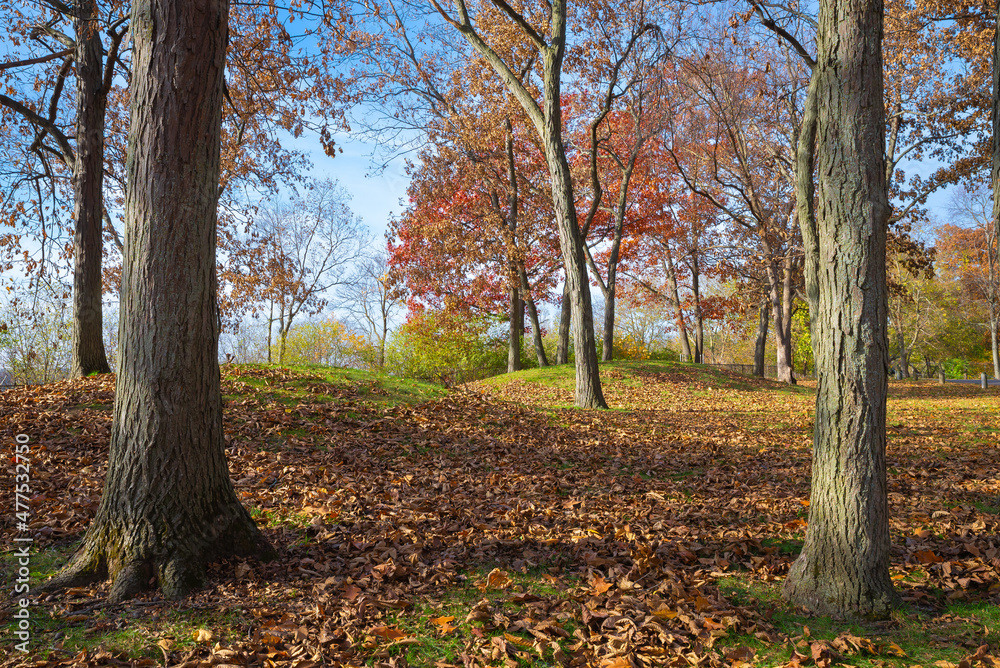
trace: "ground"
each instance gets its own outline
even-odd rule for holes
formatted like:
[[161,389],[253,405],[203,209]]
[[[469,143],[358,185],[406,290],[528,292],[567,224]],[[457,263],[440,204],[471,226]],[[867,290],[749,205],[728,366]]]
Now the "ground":
[[[224,366],[228,455],[236,490],[282,556],[275,562],[226,562],[211,569],[211,586],[181,602],[162,601],[153,593],[121,606],[105,604],[106,584],[32,600],[30,653],[16,652],[14,536],[33,536],[32,585],[56,571],[80,539],[97,505],[105,469],[114,379],[106,376],[0,393],[0,421],[12,453],[17,432],[30,435],[30,530],[19,533],[12,510],[0,519],[8,540],[3,557],[5,603],[0,611],[4,665],[477,666],[904,666],[993,666],[1000,651],[1000,510],[998,389],[906,382],[889,387],[889,444],[892,574],[906,604],[891,621],[867,627],[801,615],[780,600],[780,582],[801,546],[807,515],[813,390],[719,373],[701,366],[648,362],[601,365],[610,412],[573,410],[571,367],[519,372],[446,392],[434,386],[335,370]],[[6,474],[14,485],[14,454]]]

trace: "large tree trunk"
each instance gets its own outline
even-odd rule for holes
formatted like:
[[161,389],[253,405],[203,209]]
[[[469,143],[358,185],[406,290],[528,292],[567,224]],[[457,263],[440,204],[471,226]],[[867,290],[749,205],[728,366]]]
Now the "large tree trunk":
[[106,96],[103,84],[104,66],[101,35],[97,22],[98,12],[96,0],[84,0],[76,7],[81,14],[75,18],[77,90],[76,103],[77,114],[76,131],[77,153],[73,176],[75,207],[72,358],[70,376],[75,377],[110,372],[103,341],[102,305],[103,199],[104,139]]
[[[802,553],[792,566],[783,587],[786,599],[819,614],[856,618],[883,618],[898,601],[888,572],[890,547],[885,450],[885,429],[888,355],[885,256],[888,207],[883,153],[885,141],[881,44],[883,25],[882,0],[821,0],[817,38],[818,53],[806,105],[797,173],[798,206],[806,256],[806,279],[812,319],[812,339],[818,377],[809,521]],[[817,216],[811,216],[814,139],[818,166]]]
[[762,378],[765,376],[766,354],[766,343],[770,318],[770,304],[766,300],[761,303],[759,310],[759,322],[755,344],[753,376]]
[[234,493],[224,451],[218,351],[219,317],[216,300],[216,210],[218,189],[222,87],[229,0],[147,0],[134,3],[131,22],[134,42],[124,256],[118,374],[108,468],[101,503],[82,544],[65,569],[50,584],[51,589],[110,577],[112,602],[125,599],[155,583],[169,597],[180,597],[202,583],[207,563],[229,556],[267,556],[273,552]]
[[569,342],[569,338],[571,327],[571,315],[572,309],[570,300],[568,279],[564,284],[564,288],[561,306],[557,348],[555,365],[568,364]]
[[510,287],[510,299],[509,327],[508,338],[508,359],[507,372],[512,373],[521,369],[521,342],[524,326],[524,307],[519,288]]

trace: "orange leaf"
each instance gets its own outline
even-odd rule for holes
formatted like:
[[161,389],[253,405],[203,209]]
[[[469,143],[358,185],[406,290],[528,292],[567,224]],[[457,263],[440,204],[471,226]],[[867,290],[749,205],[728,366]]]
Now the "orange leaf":
[[605,581],[601,575],[595,574],[591,584],[596,595],[602,594],[608,591],[612,586],[612,584]]
[[484,589],[503,589],[512,585],[513,581],[506,573],[498,568],[495,568],[488,574],[484,584],[479,588]]
[[371,633],[388,641],[395,641],[406,637],[406,634],[400,630],[392,627],[382,626],[371,628]]
[[918,562],[925,565],[939,562],[944,560],[940,556],[936,555],[932,550],[917,551],[914,555]]

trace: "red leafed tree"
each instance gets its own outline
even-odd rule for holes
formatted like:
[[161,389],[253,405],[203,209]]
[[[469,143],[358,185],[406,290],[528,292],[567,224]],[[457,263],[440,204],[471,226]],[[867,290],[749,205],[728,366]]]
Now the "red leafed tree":
[[[704,287],[707,279],[726,276],[731,269],[724,257],[718,210],[705,199],[685,190],[677,173],[669,161],[652,159],[645,163],[636,201],[637,230],[622,242],[622,270],[628,280],[625,286],[626,299],[639,301],[652,300],[664,302],[671,305],[683,355],[689,361],[704,362],[704,320],[721,316],[719,309],[725,305],[716,298],[705,298]],[[661,141],[656,141],[656,151],[666,151]],[[694,344],[692,348],[689,334],[693,334]]]
[[508,312],[510,325],[508,370],[517,370],[520,360],[519,338],[524,328],[523,312],[526,307],[530,319],[535,351],[540,367],[548,364],[542,344],[537,301],[548,297],[558,265],[548,196],[539,184],[542,167],[537,148],[507,119],[489,114],[450,119],[447,133],[435,133],[436,142],[422,152],[420,166],[412,171],[409,208],[392,228],[395,241],[390,244],[391,266],[406,282],[412,300],[459,310],[493,313]]
[[604,299],[602,361],[612,360],[618,271],[622,240],[635,224],[633,206],[636,191],[632,187],[639,162],[647,158],[649,144],[666,126],[673,111],[669,89],[673,71],[668,61],[679,38],[667,35],[650,21],[660,18],[654,6],[641,5],[617,21],[602,22],[607,6],[601,3],[584,3],[579,12],[601,27],[589,33],[573,51],[568,66],[575,84],[565,113],[576,130],[570,138],[581,225],[587,262]]

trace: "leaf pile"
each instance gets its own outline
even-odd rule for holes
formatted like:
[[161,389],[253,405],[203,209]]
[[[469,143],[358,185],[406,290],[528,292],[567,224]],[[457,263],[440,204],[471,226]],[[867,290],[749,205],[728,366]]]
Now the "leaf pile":
[[[539,410],[529,405],[560,403],[555,390],[521,382],[455,392],[442,399],[414,406],[377,404],[378,387],[345,386],[279,369],[243,369],[224,378],[226,438],[232,478],[240,496],[282,555],[275,563],[227,562],[213,567],[210,587],[178,605],[150,595],[116,609],[121,619],[153,619],[175,610],[240,611],[237,619],[181,637],[161,637],[152,625],[148,629],[148,658],[125,657],[97,648],[77,653],[61,646],[57,633],[36,638],[37,665],[90,665],[403,666],[732,666],[753,664],[757,646],[783,643],[793,648],[790,666],[850,664],[852,655],[895,656],[890,646],[854,636],[816,644],[778,632],[765,605],[727,600],[718,583],[733,574],[766,583],[783,578],[803,537],[807,516],[812,394],[720,376],[717,382],[643,369],[607,382],[606,397],[619,411]],[[967,388],[945,388],[933,399],[903,394],[891,402],[889,466],[894,578],[909,603],[931,612],[954,600],[1000,602],[1000,542],[997,538],[998,453],[977,438],[998,427],[995,411]],[[78,541],[96,509],[106,464],[114,379],[108,376],[9,391],[0,395],[0,423],[7,432],[32,435],[32,526],[39,547]],[[35,609],[93,636],[109,625],[103,585],[39,601]],[[989,646],[971,666],[993,661]],[[14,518],[8,512],[0,521],[10,535]],[[983,643],[969,638],[969,656]]]

